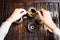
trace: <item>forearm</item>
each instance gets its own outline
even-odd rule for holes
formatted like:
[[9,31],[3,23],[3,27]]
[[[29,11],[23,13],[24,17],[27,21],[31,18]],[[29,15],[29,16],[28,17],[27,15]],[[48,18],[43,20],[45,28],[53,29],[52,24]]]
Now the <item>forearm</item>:
[[59,36],[60,39],[60,29],[58,28],[57,28],[52,32],[55,34]]
[[55,23],[51,23],[47,26],[53,31],[54,31],[57,27]]
[[0,40],[4,40],[4,39],[7,34],[12,23],[8,21],[4,21],[6,22],[3,22],[0,28]]
[[52,30],[54,34],[59,36],[60,39],[60,30],[56,25],[55,23],[51,23],[51,25],[48,25],[51,30]]
[[0,40],[3,40],[6,35],[7,34],[10,27],[12,23],[16,21],[17,20],[18,20],[24,15],[27,13],[25,9],[21,8],[17,9],[19,8],[15,9],[15,10],[11,16],[6,20],[7,21],[3,23],[0,28]]

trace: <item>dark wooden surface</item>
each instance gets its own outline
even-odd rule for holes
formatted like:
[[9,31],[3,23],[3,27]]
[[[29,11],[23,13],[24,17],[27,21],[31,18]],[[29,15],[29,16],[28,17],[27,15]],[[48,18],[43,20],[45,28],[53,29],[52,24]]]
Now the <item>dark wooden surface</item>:
[[[48,31],[43,30],[43,28],[41,31],[40,26],[42,25],[39,25],[39,27],[35,26],[37,27],[35,31],[34,29],[34,32],[29,31],[27,28],[29,23],[28,24],[26,19],[24,22],[23,20],[23,23],[18,25],[16,24],[12,24],[12,26],[11,26],[9,31],[6,37],[5,36],[5,40],[55,40],[54,35]],[[21,25],[22,25],[22,26],[21,27]]]
[[[10,28],[9,31],[4,40],[54,40],[53,34],[49,32],[44,30],[40,30],[39,28],[33,32],[29,32],[26,27],[28,26],[26,25],[28,25],[26,21],[21,24],[23,25],[22,28],[20,23],[19,25],[14,23],[13,23]],[[26,7],[27,9],[28,5],[27,8],[25,4],[26,3],[20,3],[26,1],[24,0],[1,0],[0,3],[1,4],[0,7],[0,23],[6,20],[13,12],[15,8],[21,8],[19,7],[25,8]],[[27,0],[29,3],[31,0],[29,1]],[[33,0],[31,1],[35,1]],[[25,24],[25,25],[24,26],[24,24]]]

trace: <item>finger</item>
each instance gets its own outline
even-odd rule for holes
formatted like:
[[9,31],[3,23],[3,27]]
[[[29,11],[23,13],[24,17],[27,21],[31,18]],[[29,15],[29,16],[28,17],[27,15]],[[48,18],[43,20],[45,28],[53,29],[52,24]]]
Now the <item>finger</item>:
[[46,10],[42,8],[40,11],[42,15],[43,17],[44,15],[46,11]]
[[22,11],[19,13],[23,15],[27,14],[27,11]]
[[20,13],[26,12],[26,10],[22,8],[16,8],[16,11]]
[[25,9],[21,8],[16,8],[16,10],[21,11],[27,11]]
[[25,12],[23,11],[19,12],[21,13]]
[[20,8],[19,10],[22,11],[20,13],[24,14],[22,15],[27,14],[27,11],[24,9]]
[[43,12],[41,10],[40,12],[43,17]]
[[43,12],[47,11],[46,10],[42,8],[41,11]]
[[42,8],[41,10],[41,14],[44,16],[48,15],[49,12],[46,10]]
[[41,13],[39,12],[41,11],[37,11],[38,15],[39,15],[40,19],[43,19],[43,17]]

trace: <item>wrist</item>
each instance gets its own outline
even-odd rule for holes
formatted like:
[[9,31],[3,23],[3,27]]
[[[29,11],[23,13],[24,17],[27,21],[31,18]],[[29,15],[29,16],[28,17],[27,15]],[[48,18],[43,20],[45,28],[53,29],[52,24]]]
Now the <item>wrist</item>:
[[10,18],[9,17],[6,21],[10,23],[13,23],[13,20]]
[[49,27],[53,32],[57,27],[55,23],[51,23],[51,25],[49,25]]

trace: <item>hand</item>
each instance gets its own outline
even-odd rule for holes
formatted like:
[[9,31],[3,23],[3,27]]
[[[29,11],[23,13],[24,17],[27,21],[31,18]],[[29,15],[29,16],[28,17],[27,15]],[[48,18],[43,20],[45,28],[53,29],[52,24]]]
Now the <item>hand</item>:
[[[41,20],[43,21],[43,23],[45,23],[51,30],[54,30],[56,28],[56,25],[54,24],[53,20],[52,20],[51,13],[49,11],[42,9],[40,11],[37,11],[38,12],[38,14]],[[40,11],[42,11],[40,12]],[[41,13],[42,12],[42,13]]]
[[10,22],[11,22],[11,23],[18,20],[24,15],[26,14],[26,10],[21,8],[19,9],[15,9],[15,10],[11,16],[6,20]]

